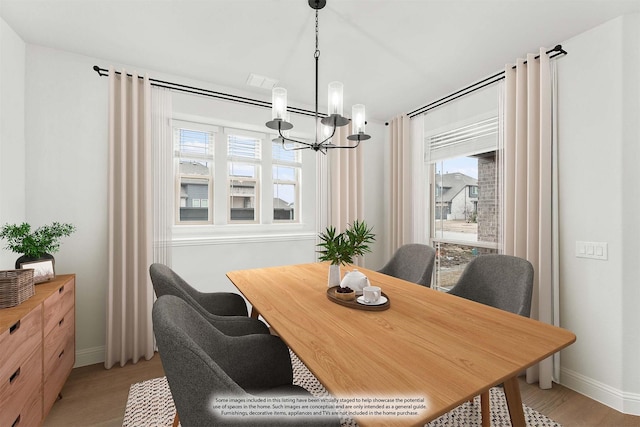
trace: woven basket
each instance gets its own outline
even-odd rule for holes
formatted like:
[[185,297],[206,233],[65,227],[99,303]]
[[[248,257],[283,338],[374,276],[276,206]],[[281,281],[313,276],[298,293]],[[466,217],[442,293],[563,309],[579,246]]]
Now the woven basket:
[[20,304],[34,295],[35,291],[34,288],[33,277],[34,269],[25,269],[23,270],[10,270],[0,271],[0,308],[6,308],[15,306]]

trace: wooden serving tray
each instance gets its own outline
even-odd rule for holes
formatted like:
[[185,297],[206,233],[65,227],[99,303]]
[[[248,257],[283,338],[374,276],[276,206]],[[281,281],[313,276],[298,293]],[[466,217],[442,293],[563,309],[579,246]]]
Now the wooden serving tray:
[[358,303],[355,299],[349,301],[337,298],[335,294],[338,286],[333,286],[335,287],[328,288],[326,293],[329,300],[340,305],[356,309],[368,311],[383,311],[389,309],[390,305],[390,298],[383,292],[380,294],[388,299],[384,304],[376,305],[367,305]]

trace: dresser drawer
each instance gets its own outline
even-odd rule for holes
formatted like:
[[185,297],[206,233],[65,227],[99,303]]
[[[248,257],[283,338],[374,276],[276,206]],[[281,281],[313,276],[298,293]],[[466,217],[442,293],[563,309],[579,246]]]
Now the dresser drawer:
[[42,306],[40,304],[21,319],[12,324],[9,328],[1,332],[0,337],[0,378],[4,378],[12,375],[15,371],[36,349],[40,349],[42,338],[41,332],[42,322]]
[[[23,427],[31,427],[40,425],[42,420],[42,391],[38,389],[37,393],[32,394],[29,399],[22,408],[12,406],[12,407],[6,409],[7,414],[0,415],[0,426]],[[4,422],[5,417],[9,421]],[[3,407],[3,413],[5,410]]]
[[[39,424],[42,418],[42,355],[41,351],[34,351],[24,362],[10,374],[0,378],[0,406],[2,409],[0,412],[0,426],[10,426],[19,418],[19,425],[30,426]],[[37,420],[36,424],[29,424],[27,420]],[[34,396],[37,400],[37,403],[33,402]]]
[[74,306],[75,298],[75,280],[70,280],[51,295],[44,301],[44,334],[45,336],[51,332],[66,313]]
[[66,343],[65,348],[54,354],[55,356],[49,363],[44,374],[44,390],[43,394],[44,404],[44,414],[48,413],[55,401],[71,371],[75,362],[75,337],[71,335],[62,340]]
[[69,341],[73,341],[75,336],[74,331],[75,316],[73,308],[68,311],[54,327],[54,329],[47,334],[44,339],[44,370],[45,376],[49,375],[55,368],[58,363],[58,359],[63,356],[62,352],[66,352],[69,345]]

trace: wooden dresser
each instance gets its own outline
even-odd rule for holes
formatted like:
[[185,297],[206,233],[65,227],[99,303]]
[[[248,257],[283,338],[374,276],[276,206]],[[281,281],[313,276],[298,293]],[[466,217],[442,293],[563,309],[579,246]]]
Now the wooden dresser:
[[35,286],[35,295],[17,306],[0,310],[0,426],[40,426],[53,405],[72,369],[75,362],[75,275],[59,275],[53,280]]

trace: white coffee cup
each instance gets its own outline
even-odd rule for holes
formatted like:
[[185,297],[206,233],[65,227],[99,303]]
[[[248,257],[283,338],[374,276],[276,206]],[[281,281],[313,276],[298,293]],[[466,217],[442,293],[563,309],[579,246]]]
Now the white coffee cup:
[[367,303],[376,303],[380,300],[381,294],[381,288],[377,286],[368,286],[363,288],[363,298],[366,304]]

